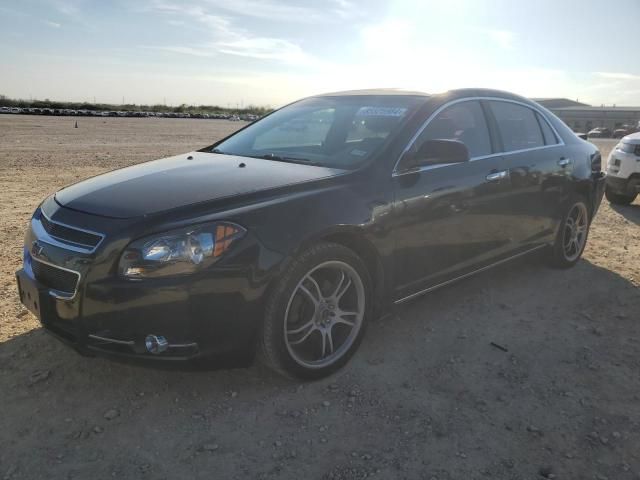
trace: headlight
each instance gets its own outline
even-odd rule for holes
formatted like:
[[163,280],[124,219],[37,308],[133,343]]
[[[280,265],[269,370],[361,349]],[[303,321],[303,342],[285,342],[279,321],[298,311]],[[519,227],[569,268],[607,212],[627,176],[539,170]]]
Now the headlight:
[[204,265],[214,263],[230,248],[233,243],[245,234],[246,230],[238,225],[227,222],[217,222],[210,224],[202,225],[168,232],[147,237],[132,242],[122,254],[119,264],[119,272],[126,277],[137,278],[146,278],[187,274],[195,271]]

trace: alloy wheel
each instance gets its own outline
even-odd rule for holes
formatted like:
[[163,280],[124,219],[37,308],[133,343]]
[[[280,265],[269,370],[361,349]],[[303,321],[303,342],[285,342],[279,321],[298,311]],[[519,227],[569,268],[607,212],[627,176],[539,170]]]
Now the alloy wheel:
[[284,333],[287,350],[295,362],[304,367],[317,369],[330,366],[346,354],[356,339],[361,328],[365,311],[365,289],[361,277],[353,267],[343,261],[327,261],[316,266],[304,275],[293,291],[286,308],[284,322]]
[[576,203],[572,208],[567,217],[564,228],[563,241],[563,249],[565,257],[569,261],[573,261],[579,257],[582,252],[586,241],[588,228],[588,215],[586,207],[583,203]]

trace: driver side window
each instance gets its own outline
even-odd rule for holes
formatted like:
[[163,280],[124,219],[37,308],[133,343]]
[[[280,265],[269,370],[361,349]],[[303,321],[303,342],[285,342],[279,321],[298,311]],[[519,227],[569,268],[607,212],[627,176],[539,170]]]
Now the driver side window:
[[468,150],[471,158],[492,154],[491,142],[488,129],[482,107],[478,101],[464,101],[448,107],[434,117],[417,139],[412,148],[413,151],[418,151],[423,143],[429,140],[456,140],[464,143]]

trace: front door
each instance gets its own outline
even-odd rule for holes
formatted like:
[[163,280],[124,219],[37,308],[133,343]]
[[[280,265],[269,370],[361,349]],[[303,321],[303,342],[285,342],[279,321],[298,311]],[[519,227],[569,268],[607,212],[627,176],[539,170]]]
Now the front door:
[[456,139],[466,144],[472,160],[463,163],[426,166],[417,171],[403,171],[401,161],[393,178],[394,195],[393,232],[396,244],[395,265],[396,298],[402,298],[466,273],[501,256],[511,248],[508,197],[511,185],[504,156],[493,154],[493,149],[483,110],[479,102],[470,100],[453,104],[440,112],[427,125],[411,148],[417,150],[424,141],[436,139]]

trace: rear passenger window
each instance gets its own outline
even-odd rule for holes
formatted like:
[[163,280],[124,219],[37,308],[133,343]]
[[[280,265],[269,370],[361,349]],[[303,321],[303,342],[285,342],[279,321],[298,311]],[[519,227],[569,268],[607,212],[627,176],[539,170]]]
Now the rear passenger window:
[[546,145],[553,145],[558,144],[558,141],[548,122],[540,114],[536,113],[536,116],[538,120],[543,133],[544,139]]
[[501,136],[504,148],[506,152],[539,147],[546,145],[545,144],[540,126],[533,110],[527,107],[508,102],[490,101],[490,106],[496,120]]
[[452,105],[441,112],[429,123],[416,142],[414,148],[418,149],[425,141],[438,139],[451,140],[457,140],[465,144],[471,158],[491,154],[491,144],[488,129],[480,103],[476,101],[467,101]]

